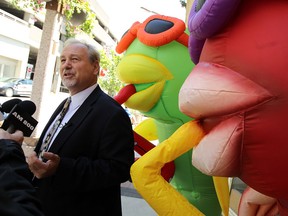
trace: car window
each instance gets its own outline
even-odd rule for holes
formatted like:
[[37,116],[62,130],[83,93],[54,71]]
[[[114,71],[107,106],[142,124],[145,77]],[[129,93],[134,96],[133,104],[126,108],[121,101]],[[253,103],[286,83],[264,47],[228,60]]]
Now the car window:
[[27,79],[23,79],[7,77],[2,77],[1,79],[0,77],[0,82],[10,83],[14,83],[21,84],[31,85],[33,84],[33,80]]
[[18,84],[26,84],[26,81],[24,80],[20,80],[19,79]]
[[33,81],[31,80],[25,80],[28,82],[26,83],[32,85],[33,83]]

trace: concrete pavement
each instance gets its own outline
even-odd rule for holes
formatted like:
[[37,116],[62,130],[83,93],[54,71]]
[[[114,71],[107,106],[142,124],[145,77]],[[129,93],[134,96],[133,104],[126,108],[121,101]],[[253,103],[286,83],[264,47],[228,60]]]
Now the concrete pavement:
[[157,215],[151,207],[142,199],[124,196],[121,196],[122,202],[122,215],[125,216],[155,216]]
[[130,182],[126,182],[121,185],[121,192],[122,210],[123,216],[154,216],[158,215],[155,212],[143,198],[138,193],[134,188],[132,183]]

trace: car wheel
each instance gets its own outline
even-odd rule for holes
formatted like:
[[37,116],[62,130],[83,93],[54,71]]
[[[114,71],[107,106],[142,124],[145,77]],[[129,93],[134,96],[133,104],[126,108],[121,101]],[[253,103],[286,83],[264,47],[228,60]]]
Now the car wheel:
[[13,89],[12,88],[8,88],[7,90],[6,88],[5,95],[7,97],[12,97],[14,93],[13,94]]

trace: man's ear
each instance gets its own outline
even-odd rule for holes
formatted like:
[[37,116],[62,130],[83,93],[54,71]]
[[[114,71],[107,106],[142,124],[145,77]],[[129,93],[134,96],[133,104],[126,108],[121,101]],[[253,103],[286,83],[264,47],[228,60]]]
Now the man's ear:
[[94,66],[94,71],[95,75],[97,75],[98,77],[100,69],[100,65],[97,63],[95,63]]

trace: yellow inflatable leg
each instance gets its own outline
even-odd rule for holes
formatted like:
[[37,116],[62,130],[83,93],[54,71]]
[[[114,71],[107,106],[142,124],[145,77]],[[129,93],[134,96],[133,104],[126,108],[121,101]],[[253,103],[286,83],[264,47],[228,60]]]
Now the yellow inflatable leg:
[[213,177],[213,181],[215,186],[215,188],[220,205],[222,210],[223,216],[228,216],[229,212],[229,189],[228,178],[226,177]]
[[135,188],[148,203],[159,215],[184,216],[202,216],[205,215],[192,205],[161,176],[161,168],[168,162],[172,161],[198,144],[204,135],[204,133],[196,121],[190,121],[182,126],[169,138],[148,152],[134,163],[131,168],[131,177]]

